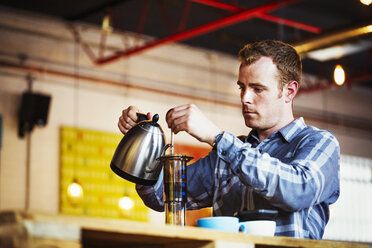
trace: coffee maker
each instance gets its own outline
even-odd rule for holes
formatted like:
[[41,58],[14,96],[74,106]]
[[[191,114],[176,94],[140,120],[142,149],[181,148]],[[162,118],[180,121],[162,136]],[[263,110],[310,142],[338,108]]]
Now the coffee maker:
[[[111,162],[110,166],[113,172],[125,179],[134,183],[149,186],[154,185],[158,180],[162,169],[163,171],[165,218],[165,223],[169,224],[185,226],[185,219],[187,196],[187,163],[194,158],[181,154],[173,154],[173,147],[174,149],[173,138],[171,144],[165,144],[165,137],[164,132],[158,122],[159,118],[158,114],[154,115],[152,120],[148,120],[146,115],[142,114],[138,114],[138,123],[132,128],[128,132],[122,139],[117,147]],[[167,148],[171,148],[170,154],[166,155]]]

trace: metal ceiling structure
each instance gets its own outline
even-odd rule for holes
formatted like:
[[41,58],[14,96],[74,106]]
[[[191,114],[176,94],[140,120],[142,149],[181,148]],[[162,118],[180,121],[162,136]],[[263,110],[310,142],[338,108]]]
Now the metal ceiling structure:
[[[259,0],[106,0],[79,1],[65,0],[57,0],[52,3],[45,0],[24,1],[20,0],[3,0],[1,4],[12,7],[46,14],[63,18],[73,23],[77,21],[102,25],[102,21],[105,17],[110,19],[111,28],[123,33],[128,32],[134,33],[139,37],[146,37],[147,43],[130,44],[123,42],[123,48],[108,55],[104,56],[105,42],[110,32],[102,32],[100,51],[96,53],[86,44],[82,42],[84,49],[96,65],[103,65],[116,61],[171,42],[179,42],[194,46],[230,54],[236,56],[240,48],[247,43],[265,39],[278,39],[293,45],[302,54],[304,72],[324,78],[331,81],[331,75],[336,64],[342,64],[346,70],[348,78],[347,82],[349,86],[356,83],[370,88],[372,84],[372,7],[363,5],[357,0],[283,0],[279,1]],[[327,58],[319,58],[319,53],[323,53],[330,48],[339,48],[341,55],[331,51]],[[328,86],[313,85],[306,87],[308,91],[331,87],[331,82]]]
[[[276,19],[272,16],[268,15],[267,12],[272,11],[296,1],[297,0],[288,0],[267,4],[251,9],[246,9],[233,5],[225,4],[220,2],[208,0],[188,0],[182,11],[182,16],[177,33],[171,35],[163,38],[157,39],[141,46],[137,46],[134,48],[125,49],[107,57],[102,57],[95,60],[96,64],[104,64],[126,56],[134,55],[145,50],[169,43],[186,40],[190,38],[210,32],[256,17],[264,16],[262,17],[276,22],[282,22],[286,24],[317,32],[317,33],[321,32],[319,28],[310,26],[302,23],[295,22],[281,18]],[[195,2],[231,11],[234,13],[232,14],[196,27],[185,30],[184,29],[190,7],[191,2]],[[144,20],[145,20],[148,8],[149,0],[147,0],[145,5],[142,10],[143,14],[139,23],[137,30],[143,30]],[[168,23],[168,27],[172,25],[172,23]],[[165,11],[163,15],[166,15]],[[170,30],[172,33],[173,29]]]

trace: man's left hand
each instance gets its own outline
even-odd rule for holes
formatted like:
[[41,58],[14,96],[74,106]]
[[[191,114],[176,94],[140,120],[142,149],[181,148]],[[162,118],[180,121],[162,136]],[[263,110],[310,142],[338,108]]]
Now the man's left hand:
[[217,126],[204,116],[204,114],[200,111],[198,107],[193,104],[188,104],[186,105],[178,106],[168,111],[166,117],[166,121],[170,129],[176,134],[181,131],[185,131],[200,141],[213,145],[215,138],[221,131]]

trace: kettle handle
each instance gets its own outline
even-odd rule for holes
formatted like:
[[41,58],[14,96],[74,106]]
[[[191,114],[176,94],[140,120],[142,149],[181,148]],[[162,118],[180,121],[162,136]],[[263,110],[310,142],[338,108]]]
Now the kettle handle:
[[136,113],[138,118],[137,123],[141,122],[142,121],[148,120],[147,115],[140,113]]
[[[138,118],[137,123],[144,121],[150,120],[148,119],[146,114],[138,113],[136,113]],[[158,122],[159,118],[159,115],[157,114],[155,114],[152,119],[153,122]]]
[[[157,160],[158,160],[155,166],[153,167],[155,168],[148,168],[146,165],[145,171],[146,173],[150,173],[155,171],[159,166],[161,162],[161,159],[158,158]],[[171,145],[172,144],[167,144],[162,148],[160,157],[164,156],[166,151]]]

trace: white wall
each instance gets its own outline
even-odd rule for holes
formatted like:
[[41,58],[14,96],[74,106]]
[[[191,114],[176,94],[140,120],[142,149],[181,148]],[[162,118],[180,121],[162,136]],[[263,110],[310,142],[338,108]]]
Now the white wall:
[[[100,67],[94,65],[80,49],[78,58],[80,75],[104,79],[99,81],[81,79],[77,80],[68,76],[61,76],[45,71],[55,71],[74,75],[75,47],[71,33],[63,22],[40,16],[19,15],[8,11],[3,11],[0,16],[0,23],[8,28],[1,28],[0,49],[0,62],[18,62],[18,55],[23,52],[28,58],[24,65],[30,69],[21,69],[0,65],[0,113],[3,117],[3,146],[1,152],[0,193],[0,209],[14,208],[23,209],[25,205],[26,152],[27,146],[26,138],[21,139],[17,135],[17,115],[22,94],[28,87],[26,75],[31,75],[35,78],[32,85],[33,91],[52,95],[47,127],[35,127],[31,134],[30,191],[30,200],[29,207],[30,211],[58,212],[59,168],[59,129],[63,124],[106,131],[118,132],[117,122],[123,108],[133,104],[139,106],[142,110],[161,114],[160,125],[166,127],[164,116],[168,109],[177,105],[188,103],[198,104],[208,117],[217,123],[222,128],[238,133],[247,132],[242,122],[239,107],[219,105],[209,102],[181,97],[177,94],[185,94],[198,97],[208,94],[207,98],[218,96],[227,89],[224,86],[234,80],[237,61],[228,56],[216,54],[178,45],[173,45]],[[84,27],[88,30],[84,34],[83,39],[98,41],[96,28]],[[197,141],[185,134],[176,135],[176,142],[192,143]],[[45,72],[31,71],[30,67],[42,67]],[[235,89],[235,82],[227,90]],[[170,88],[171,93],[156,93],[160,91],[168,92]],[[91,30],[95,30],[95,35],[90,34]],[[141,87],[151,90],[141,90]],[[220,62],[215,60],[221,58]]]
[[[34,76],[33,90],[52,95],[52,100],[47,127],[40,128],[36,127],[31,136],[30,189],[30,210],[54,213],[58,213],[59,167],[59,128],[63,125],[74,125],[81,127],[114,132],[118,132],[117,121],[122,109],[131,104],[139,106],[142,110],[161,114],[160,124],[165,128],[164,116],[168,109],[174,106],[187,103],[196,103],[207,116],[221,128],[237,134],[246,134],[250,131],[245,127],[240,112],[238,90],[235,82],[238,68],[237,58],[217,53],[175,44],[157,48],[133,57],[122,59],[104,66],[95,66],[80,48],[79,53],[79,74],[103,80],[76,80],[69,75],[74,75],[74,48],[73,37],[66,24],[61,21],[47,17],[15,12],[0,8],[0,113],[3,117],[3,146],[1,150],[0,189],[0,209],[23,209],[25,205],[26,152],[27,142],[17,136],[17,115],[22,92],[27,89],[26,74]],[[317,112],[334,113],[371,120],[372,101],[370,95],[362,91],[341,88],[327,91],[300,95],[295,102],[295,109],[301,114],[302,110],[311,110]],[[347,128],[321,122],[310,118],[307,122],[333,131],[340,141],[342,153],[372,158],[371,148],[372,144],[371,134],[364,131],[351,131]],[[99,39],[99,30],[95,27],[80,24],[76,27],[82,31],[84,41],[88,42],[95,50]],[[110,47],[121,47],[120,34],[114,34],[108,38]],[[175,142],[196,143],[194,139],[185,134],[178,134]],[[19,53],[27,54],[28,59],[21,63],[19,59]],[[3,61],[20,65],[23,69],[5,65]],[[43,71],[31,70],[31,67],[40,67]],[[63,76],[49,71],[57,71],[67,75]]]
[[333,206],[332,204],[330,213],[331,217],[324,234],[324,239],[365,242],[372,243],[372,230],[371,226],[372,220],[372,215],[371,211],[372,207],[372,198],[370,197],[372,194],[372,159],[363,158],[343,155],[341,158],[341,167],[342,169],[340,174],[341,182],[341,195],[337,202]]

